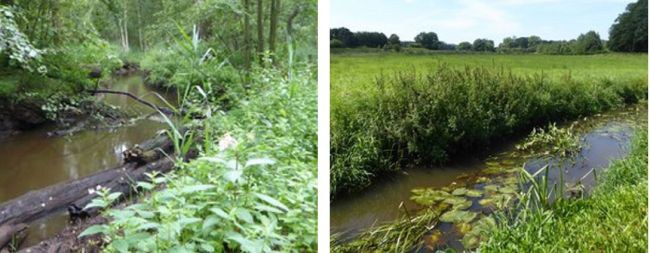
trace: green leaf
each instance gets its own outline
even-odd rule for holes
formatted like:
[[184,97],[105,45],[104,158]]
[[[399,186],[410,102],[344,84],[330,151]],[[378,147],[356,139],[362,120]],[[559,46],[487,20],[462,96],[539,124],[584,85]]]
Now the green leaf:
[[81,234],[78,235],[78,238],[81,238],[85,236],[93,235],[99,233],[105,233],[107,229],[107,226],[105,225],[93,225],[84,230]]
[[245,166],[246,167],[254,166],[259,165],[271,165],[275,163],[275,161],[269,158],[256,158],[248,160]]
[[128,252],[129,246],[128,242],[126,240],[122,239],[119,239],[115,240],[110,243],[110,247],[112,247],[121,253],[125,253]]
[[445,213],[441,216],[440,217],[440,221],[444,222],[461,223],[468,223],[472,221],[477,215],[476,213],[468,211],[452,210]]
[[203,191],[215,188],[215,186],[213,185],[193,185],[189,186],[183,187],[181,191],[184,193],[192,193],[200,191]]
[[212,207],[214,208],[210,208],[209,210],[218,216],[223,218],[226,219],[230,219],[230,216],[224,211],[221,208],[217,207]]
[[241,208],[238,208],[235,213],[238,218],[246,222],[247,223],[253,223],[253,218],[249,211],[245,209]]
[[219,217],[215,215],[209,215],[204,221],[202,227],[202,231],[207,231],[213,227],[215,225],[219,223]]
[[267,195],[259,193],[255,193],[256,196],[267,203],[279,208],[285,211],[288,211],[288,207],[279,201]]

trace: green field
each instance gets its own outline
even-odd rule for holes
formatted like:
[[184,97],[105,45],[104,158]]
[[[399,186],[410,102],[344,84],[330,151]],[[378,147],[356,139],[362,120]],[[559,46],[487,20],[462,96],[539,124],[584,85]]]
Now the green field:
[[421,71],[429,70],[442,63],[455,67],[474,66],[493,67],[505,67],[516,73],[527,74],[534,74],[543,72],[551,76],[561,76],[569,74],[577,78],[623,78],[647,76],[648,60],[647,54],[609,54],[587,55],[575,55],[499,54],[444,53],[432,54],[407,55],[395,53],[340,53],[342,54],[331,54],[330,67],[331,96],[334,100],[340,92],[345,92],[344,87],[370,84],[377,74],[383,72],[388,74],[397,70],[404,70],[415,69]]
[[481,54],[458,54],[444,53],[432,54],[356,53],[350,51],[331,55],[331,193],[333,197],[365,188],[378,177],[399,171],[405,166],[443,162],[458,154],[488,147],[504,137],[528,131],[535,126],[597,113],[638,101],[647,99],[647,54],[608,54],[573,56]]

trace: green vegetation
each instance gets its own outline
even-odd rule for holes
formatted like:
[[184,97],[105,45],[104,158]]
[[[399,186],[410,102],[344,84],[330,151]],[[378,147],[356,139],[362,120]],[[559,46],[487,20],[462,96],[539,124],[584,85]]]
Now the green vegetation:
[[532,153],[535,153],[544,150],[544,155],[549,155],[553,157],[568,157],[576,154],[582,148],[581,146],[579,137],[573,132],[573,125],[567,128],[558,128],[555,123],[549,125],[546,129],[542,128],[535,128],[522,144],[517,146],[517,149]]
[[[316,250],[316,67],[316,1],[246,0],[216,0],[194,1],[149,0],[129,1],[122,0],[44,1],[8,0],[0,3],[0,86],[0,97],[18,103],[22,97],[38,98],[45,101],[43,106],[33,109],[47,113],[55,111],[60,107],[47,102],[61,97],[71,101],[94,99],[90,91],[104,84],[102,80],[128,68],[142,70],[149,85],[178,93],[178,108],[173,108],[175,117],[159,114],[169,126],[167,133],[173,140],[176,170],[167,175],[151,174],[149,182],[138,182],[136,204],[111,209],[121,195],[104,188],[88,207],[102,207],[109,222],[87,228],[79,237],[100,234],[97,246],[108,252],[263,252],[312,252]],[[199,158],[189,161],[182,159],[190,152],[196,152]],[[185,134],[179,129],[189,129]]]
[[597,113],[647,98],[646,55],[553,56],[531,55],[426,55],[410,56],[388,53],[390,54],[333,55],[331,63],[331,195],[347,193],[364,188],[381,175],[397,171],[408,165],[441,162],[454,155],[485,148],[495,141],[506,136],[527,131],[536,126]]
[[145,192],[156,188],[155,184],[167,184],[163,190],[152,193],[137,204],[121,209],[109,210],[105,213],[114,219],[109,225],[90,227],[87,233],[104,233],[103,239],[109,243],[106,250],[110,252],[122,252],[126,249],[140,251],[159,251],[180,250],[186,252],[217,252],[237,250],[247,252],[256,252],[276,250],[295,252],[315,251],[317,238],[316,227],[316,120],[316,79],[308,65],[296,69],[295,78],[288,80],[281,72],[269,71],[256,73],[251,77],[258,81],[255,94],[227,113],[219,113],[212,118],[202,122],[202,135],[208,138],[201,146],[201,157],[191,162],[179,164],[180,169],[171,175],[154,177],[153,184],[142,182],[138,184]]
[[627,158],[616,161],[607,169],[602,180],[591,195],[587,198],[575,200],[559,199],[549,204],[541,205],[539,198],[535,198],[532,192],[521,196],[521,203],[538,203],[536,208],[526,207],[518,208],[519,211],[509,215],[505,213],[495,227],[487,230],[490,235],[480,247],[480,252],[554,252],[571,250],[577,252],[600,251],[627,252],[644,252],[647,248],[647,186],[647,170],[648,166],[647,153],[647,123],[638,128],[631,154]]

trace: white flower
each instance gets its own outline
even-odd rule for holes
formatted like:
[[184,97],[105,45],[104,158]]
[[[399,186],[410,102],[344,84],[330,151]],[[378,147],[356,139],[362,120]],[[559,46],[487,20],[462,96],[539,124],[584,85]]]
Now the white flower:
[[89,195],[91,195],[95,193],[95,190],[91,188],[89,188],[88,191]]
[[238,143],[236,139],[234,139],[231,135],[227,134],[226,133],[219,141],[218,146],[220,151],[223,151],[229,148],[237,146]]

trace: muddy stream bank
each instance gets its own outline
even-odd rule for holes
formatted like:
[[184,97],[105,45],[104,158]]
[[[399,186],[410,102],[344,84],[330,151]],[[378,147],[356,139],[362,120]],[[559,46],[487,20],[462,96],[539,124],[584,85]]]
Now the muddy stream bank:
[[[46,125],[8,137],[0,141],[0,203],[14,198],[33,190],[37,190],[57,183],[81,178],[103,169],[111,168],[121,164],[123,158],[122,151],[134,145],[150,138],[159,130],[166,128],[164,121],[153,109],[125,96],[112,94],[100,94],[96,97],[110,106],[116,107],[138,117],[126,120],[125,124],[119,127],[94,130],[84,130],[69,136],[60,136],[48,137],[48,133],[56,129],[55,125]],[[104,84],[104,88],[131,93],[157,105],[167,107],[165,103],[152,94],[155,91],[145,86],[141,75],[134,74],[129,76],[115,77]],[[58,232],[68,224],[68,218],[64,210],[61,213],[45,217],[31,223],[29,228],[28,235],[23,247],[33,245],[46,238]],[[163,97],[173,104],[176,100],[176,95],[161,93]]]
[[575,156],[561,160],[553,157],[541,158],[536,154],[523,153],[514,147],[523,139],[507,141],[491,151],[491,155],[465,158],[458,160],[447,166],[410,168],[399,174],[379,182],[362,192],[339,199],[332,203],[330,214],[330,234],[335,237],[338,244],[353,240],[366,229],[399,219],[406,209],[411,214],[415,214],[424,207],[441,205],[453,206],[453,210],[462,210],[446,217],[449,220],[458,220],[458,222],[437,221],[426,235],[420,247],[420,251],[434,251],[438,249],[451,248],[462,251],[466,245],[477,244],[472,238],[464,237],[463,227],[454,224],[472,224],[486,217],[510,196],[514,195],[517,181],[512,172],[524,165],[529,173],[534,173],[544,166],[549,165],[549,180],[553,183],[564,182],[566,188],[570,188],[580,182],[587,195],[596,183],[596,178],[614,160],[625,157],[629,151],[635,125],[647,119],[647,103],[624,108],[566,123],[559,126],[565,128],[574,123],[575,132],[580,135],[582,148]]

